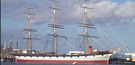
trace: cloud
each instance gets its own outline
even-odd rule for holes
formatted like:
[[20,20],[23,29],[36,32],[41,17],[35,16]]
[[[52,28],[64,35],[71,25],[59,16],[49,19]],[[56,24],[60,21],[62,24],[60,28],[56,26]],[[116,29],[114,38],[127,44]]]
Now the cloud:
[[135,16],[135,2],[127,2],[123,4],[118,7],[120,8],[115,11],[115,15],[120,17],[124,19],[130,18],[134,18]]
[[[130,17],[130,19],[134,19],[135,17],[135,2],[132,2],[128,1],[123,4],[119,5],[117,3],[109,1],[99,1],[101,2],[93,3],[87,3],[88,5],[88,7],[94,8],[90,10],[88,10],[88,16],[90,16],[90,17],[95,19],[100,20],[103,18],[109,20],[110,21],[114,21],[112,22],[117,21],[115,22],[122,21],[124,18],[124,20],[128,20]],[[78,17],[79,20],[80,16],[80,14],[81,16],[84,11],[78,6],[77,5],[75,11],[71,12],[73,13],[73,17]]]
[[[135,2],[132,2],[128,1],[124,3],[119,5],[118,3],[113,2],[106,0],[92,0],[87,2],[88,6],[89,7],[93,8],[92,10],[88,10],[88,15],[92,18],[97,19],[97,20],[102,18],[107,19],[111,21],[120,21],[124,19],[126,20],[130,18],[131,19],[133,19],[135,16]],[[84,12],[82,8],[80,8],[81,3],[83,5],[84,5],[82,1],[80,0],[68,0],[66,1],[61,1],[57,3],[56,2],[56,7],[60,8],[61,9],[60,11],[56,11],[56,21],[60,22],[61,23],[65,23],[80,22],[81,17],[82,19],[83,12]],[[26,6],[27,8],[27,0],[14,0],[11,2],[10,2],[7,0],[2,0],[2,16],[6,16],[4,17],[8,18],[12,17],[12,19],[22,20],[26,20],[26,14],[23,13],[27,11],[25,8]],[[48,8],[52,6],[52,2],[48,0],[40,0],[40,2],[39,0],[37,4],[36,2],[38,1],[31,1],[31,5],[34,9],[33,8],[32,13],[37,14],[33,16],[31,16],[32,20],[32,23],[38,24],[43,23],[49,23],[51,20],[52,14],[52,10]]]

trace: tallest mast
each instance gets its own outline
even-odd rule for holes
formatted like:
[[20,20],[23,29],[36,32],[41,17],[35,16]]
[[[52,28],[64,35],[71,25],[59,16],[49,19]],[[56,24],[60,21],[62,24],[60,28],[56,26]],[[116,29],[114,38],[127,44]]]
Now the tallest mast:
[[85,13],[84,11],[85,19],[84,19],[85,31],[85,46],[86,44],[85,49],[86,47],[85,51],[87,55],[88,53],[88,36],[87,25],[86,27],[87,23],[87,6],[86,2],[88,1],[85,0],[85,5],[84,9]]
[[56,27],[55,15],[55,1],[53,0],[53,28],[54,40],[54,45],[55,55],[57,55],[57,37],[56,29],[55,25]]
[[27,13],[28,11],[27,15],[28,21],[27,20],[28,28],[28,38],[29,46],[29,50],[32,51],[32,47],[31,36],[31,25],[30,27],[31,23],[30,12],[31,7],[30,6],[29,0],[28,1],[28,9]]
[[56,28],[64,29],[65,28],[61,25],[56,24],[55,13],[56,15],[56,10],[61,10],[57,8],[56,9],[55,3],[59,1],[53,0],[49,0],[53,2],[53,7],[48,7],[51,9],[53,9],[53,23],[49,24],[48,27],[52,27],[53,29],[53,34],[48,34],[49,36],[53,36],[53,40],[54,48],[55,55],[57,55],[57,37],[67,38],[64,36],[57,35]]
[[95,29],[94,25],[90,24],[87,23],[87,9],[91,9],[93,8],[88,8],[87,5],[87,0],[85,0],[85,2],[84,6],[80,6],[83,8],[84,8],[84,20],[81,24],[80,22],[79,25],[80,27],[84,27],[84,29],[85,29],[83,34],[79,34],[79,36],[84,36],[85,38],[85,54],[88,54],[88,37],[96,38],[98,37],[88,35],[88,28],[92,28]]

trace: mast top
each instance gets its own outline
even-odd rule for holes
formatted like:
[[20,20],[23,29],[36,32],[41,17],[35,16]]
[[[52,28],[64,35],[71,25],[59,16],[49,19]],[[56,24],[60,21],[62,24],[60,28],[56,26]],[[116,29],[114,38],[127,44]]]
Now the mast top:
[[54,2],[58,2],[60,1],[54,0],[49,0]]

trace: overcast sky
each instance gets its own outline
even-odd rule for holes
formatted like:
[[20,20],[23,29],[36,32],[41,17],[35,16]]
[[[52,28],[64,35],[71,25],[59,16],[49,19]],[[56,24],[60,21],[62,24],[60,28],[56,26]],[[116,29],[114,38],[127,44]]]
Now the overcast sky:
[[[130,52],[134,52],[135,46],[135,0],[91,0],[87,2],[87,6],[94,9],[89,9],[88,12],[88,20],[89,24],[91,21],[96,25],[97,29],[98,30],[93,30],[89,29],[89,34],[92,35],[98,36],[100,38],[91,40],[91,43],[88,44],[93,46],[93,48],[106,49],[112,49],[116,48],[125,44],[128,46]],[[80,30],[79,26],[78,28],[78,22],[82,22],[82,18],[85,10],[80,7],[84,5],[84,0],[57,0],[60,1],[56,3],[56,7],[62,9],[58,11],[56,11],[56,20],[57,24],[61,24],[66,28],[62,30],[57,30],[59,35],[63,35],[68,37],[67,38],[68,42],[61,38],[58,38],[58,46],[59,52],[67,52],[70,50],[78,50],[80,46],[78,45],[84,45],[84,43],[79,43],[79,39],[78,34]],[[1,15],[1,40],[2,46],[5,41],[9,46],[10,42],[10,37],[12,32],[13,36],[13,47],[16,48],[16,43],[18,40],[19,44],[19,48],[22,49],[28,48],[28,45],[27,40],[23,40],[22,38],[25,37],[20,31],[20,29],[25,28],[27,28],[27,15],[23,13],[27,12],[27,8],[28,4],[27,5],[27,0],[1,0],[1,8],[2,6]],[[31,7],[33,8],[31,12],[35,14],[31,16],[31,21],[32,25],[31,27],[35,29],[38,29],[39,32],[35,33],[32,34],[33,37],[37,37],[40,36],[42,40],[33,40],[33,49],[35,49],[41,51],[51,51],[52,46],[52,42],[48,42],[49,38],[47,35],[50,31],[50,30],[51,29],[46,26],[51,22],[52,14],[52,10],[48,8],[52,6],[52,2],[49,0],[30,0]]]

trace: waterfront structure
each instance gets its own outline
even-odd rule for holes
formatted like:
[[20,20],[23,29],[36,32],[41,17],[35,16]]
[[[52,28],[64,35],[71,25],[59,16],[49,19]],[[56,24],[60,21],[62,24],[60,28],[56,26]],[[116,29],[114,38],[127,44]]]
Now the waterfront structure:
[[130,60],[134,62],[135,62],[135,53],[126,53],[124,54],[128,57],[126,59],[127,61]]

